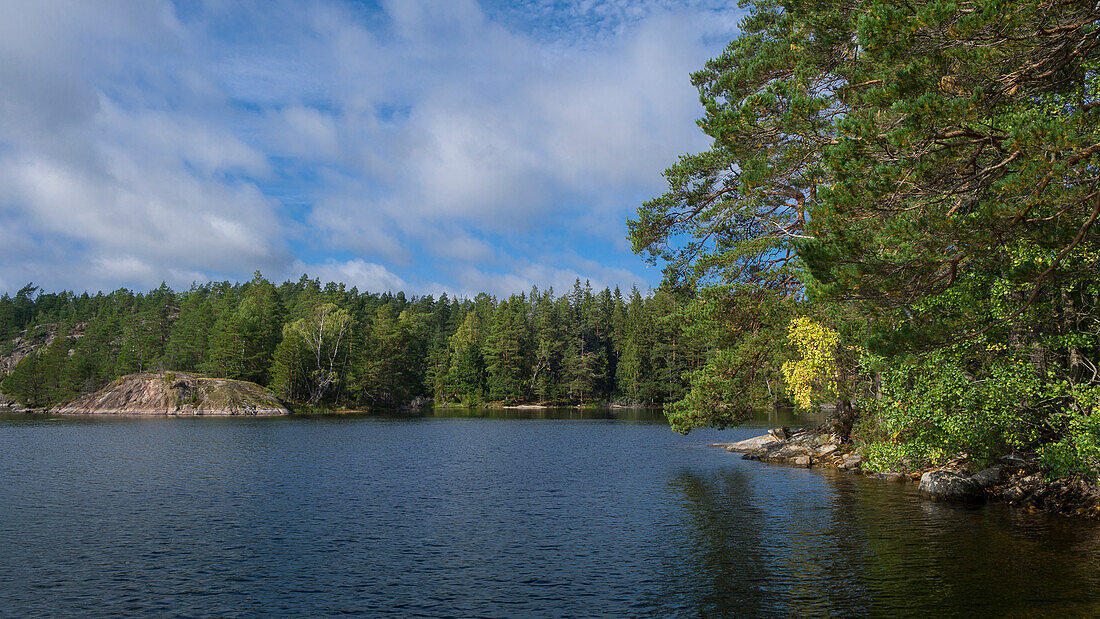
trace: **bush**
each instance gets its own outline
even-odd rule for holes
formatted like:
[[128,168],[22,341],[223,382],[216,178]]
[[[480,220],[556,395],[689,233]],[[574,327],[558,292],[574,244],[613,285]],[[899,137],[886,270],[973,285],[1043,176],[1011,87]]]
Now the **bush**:
[[1025,362],[996,362],[976,376],[948,353],[939,352],[918,358],[913,358],[883,372],[881,399],[865,398],[859,402],[865,413],[856,435],[863,442],[869,470],[887,470],[908,467],[940,465],[961,453],[979,462],[989,461],[1011,450],[1025,447],[1040,438],[1041,410],[1028,408],[1027,404],[1041,401],[1046,389],[1034,367]]
[[1061,411],[1052,415],[1049,421],[1050,425],[1058,431],[1058,439],[1041,446],[1039,452],[1044,464],[1050,467],[1051,476],[1063,477],[1075,474],[1081,474],[1094,478],[1100,473],[1100,414],[1096,414],[1100,408],[1100,385],[1086,388],[1070,389],[1068,405]]

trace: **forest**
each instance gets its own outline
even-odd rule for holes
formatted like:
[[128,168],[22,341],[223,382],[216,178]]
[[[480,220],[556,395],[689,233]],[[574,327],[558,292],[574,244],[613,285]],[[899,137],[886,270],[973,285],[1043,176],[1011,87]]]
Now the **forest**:
[[128,373],[168,370],[251,381],[271,387],[282,399],[306,408],[376,409],[402,407],[428,398],[438,404],[474,405],[533,403],[579,405],[615,402],[632,405],[657,405],[680,398],[686,385],[681,376],[703,362],[705,346],[682,335],[677,317],[683,299],[662,290],[644,297],[635,287],[626,298],[617,288],[597,291],[578,281],[566,295],[536,289],[500,300],[482,293],[472,299],[368,293],[307,278],[275,285],[257,273],[252,282],[197,284],[179,293],[165,286],[140,294],[123,289],[107,294],[44,293],[31,283],[14,295],[0,296],[0,355],[10,355],[20,345],[39,344],[37,352],[20,361],[1,385],[3,392],[28,407],[45,407],[66,402]]

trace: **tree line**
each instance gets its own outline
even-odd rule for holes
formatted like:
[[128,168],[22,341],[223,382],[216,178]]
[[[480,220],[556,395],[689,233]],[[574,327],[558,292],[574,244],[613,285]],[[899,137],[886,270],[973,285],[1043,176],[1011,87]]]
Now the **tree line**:
[[500,299],[482,293],[471,299],[364,292],[307,278],[275,285],[258,274],[244,284],[206,283],[178,293],[164,285],[142,294],[123,289],[107,294],[45,293],[32,285],[0,298],[0,355],[38,342],[37,352],[24,358],[0,384],[4,393],[31,408],[55,405],[102,387],[115,378],[129,373],[168,370],[251,381],[268,386],[287,402],[304,406],[367,409],[400,407],[425,398],[440,404],[534,403],[576,405],[616,402],[652,406],[679,399],[687,386],[681,376],[703,362],[705,344],[683,336],[678,316],[684,304],[684,296],[660,290],[644,296],[635,288],[625,297],[618,288],[595,291],[578,280],[566,295],[537,289]]

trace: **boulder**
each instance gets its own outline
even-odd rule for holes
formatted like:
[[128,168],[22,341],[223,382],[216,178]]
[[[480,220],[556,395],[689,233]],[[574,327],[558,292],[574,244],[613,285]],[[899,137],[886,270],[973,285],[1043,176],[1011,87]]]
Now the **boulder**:
[[858,453],[852,453],[845,456],[838,467],[844,470],[854,469],[860,466],[862,461],[862,456]]
[[986,496],[983,487],[976,481],[957,472],[945,470],[925,472],[921,477],[918,492],[924,496],[937,500],[961,502],[983,502]]
[[993,486],[1000,484],[1004,478],[1004,467],[997,465],[985,469],[973,475],[970,479],[979,484],[983,489],[987,489]]
[[768,431],[768,434],[775,438],[778,441],[786,441],[791,435],[789,427],[784,426],[784,427],[775,428]]
[[805,467],[807,468],[811,466],[812,461],[810,456],[797,456],[792,461],[793,466]]
[[1016,503],[1037,495],[1041,495],[1045,489],[1046,485],[1041,474],[1037,473],[1019,479],[1016,481],[1005,490],[1003,495],[1005,500],[1011,503]]
[[726,444],[715,444],[715,446],[724,446],[727,451],[739,453],[746,453],[755,451],[763,447],[779,443],[771,434],[766,434],[737,442]]

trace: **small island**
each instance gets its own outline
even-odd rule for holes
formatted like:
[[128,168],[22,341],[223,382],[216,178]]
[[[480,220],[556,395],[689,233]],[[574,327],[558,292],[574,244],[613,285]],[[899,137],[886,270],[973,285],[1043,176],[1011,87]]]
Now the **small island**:
[[117,379],[101,389],[82,396],[66,404],[49,409],[50,413],[68,415],[196,416],[270,416],[287,415],[291,412],[268,390],[252,382],[227,379],[207,378],[187,373],[171,372],[129,374]]

